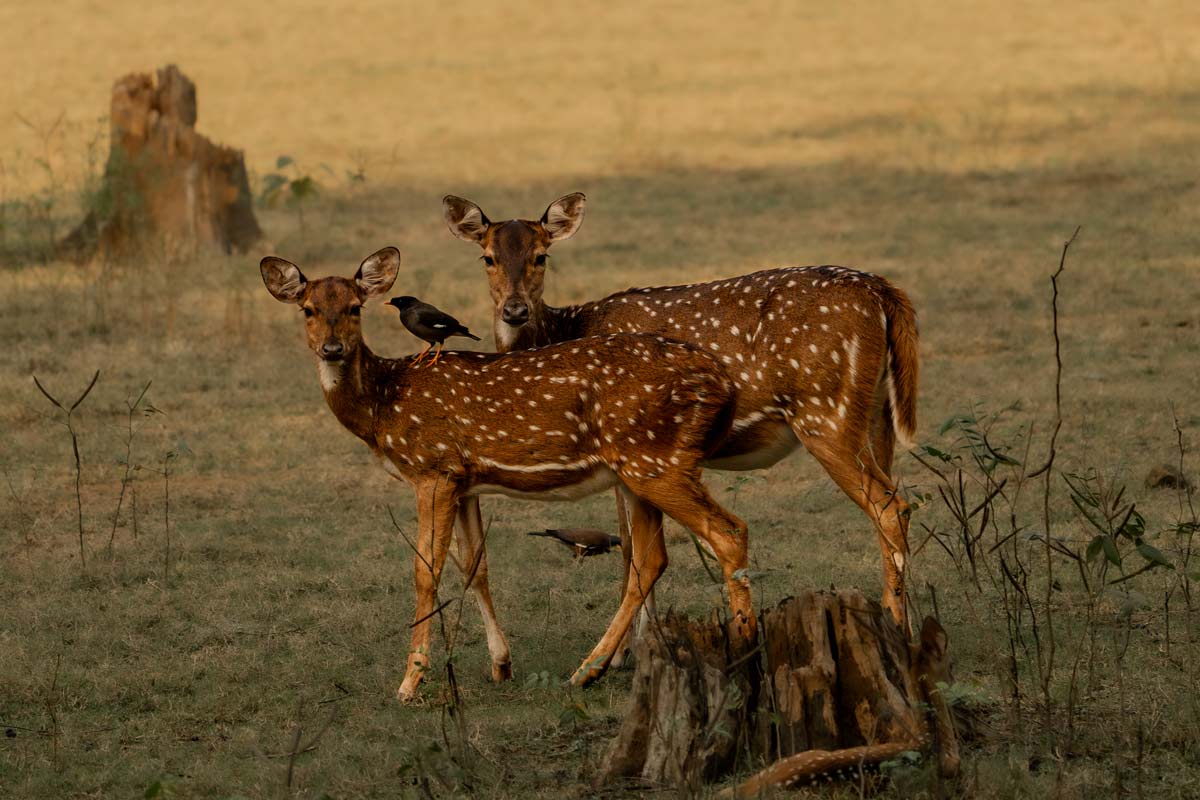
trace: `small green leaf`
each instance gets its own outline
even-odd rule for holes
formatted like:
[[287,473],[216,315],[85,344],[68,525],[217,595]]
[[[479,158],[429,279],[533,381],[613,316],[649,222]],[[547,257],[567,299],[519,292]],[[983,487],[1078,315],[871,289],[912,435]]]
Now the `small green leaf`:
[[1090,562],[1094,561],[1097,556],[1101,551],[1103,544],[1103,542],[1106,537],[1102,535],[1098,535],[1093,537],[1086,550],[1086,560]]
[[1007,465],[1014,466],[1020,466],[1020,462],[1013,458],[1005,454],[992,449],[991,454],[992,458],[994,458],[996,462]]
[[952,460],[952,456],[948,453],[934,447],[926,445],[921,448],[924,453],[945,462],[949,462]]
[[1112,537],[1106,536],[1101,536],[1102,545],[1105,556],[1109,562],[1116,566],[1120,566],[1122,560],[1117,548],[1116,544]]
[[955,414],[945,420],[939,428],[939,436],[944,434],[957,425],[971,421],[971,417],[961,414]]
[[1160,551],[1156,548],[1146,543],[1139,543],[1136,547],[1137,551],[1148,561],[1156,565],[1168,567],[1172,566],[1172,562]]
[[1137,511],[1132,511],[1128,519],[1122,527],[1120,532],[1132,539],[1136,540],[1141,538],[1145,532],[1145,521],[1143,516]]
[[276,161],[276,169],[283,169],[294,163],[294,159],[292,157],[285,155],[280,155]]
[[290,182],[289,189],[293,198],[298,201],[304,199],[317,193],[319,188],[317,182],[310,176],[306,175]]

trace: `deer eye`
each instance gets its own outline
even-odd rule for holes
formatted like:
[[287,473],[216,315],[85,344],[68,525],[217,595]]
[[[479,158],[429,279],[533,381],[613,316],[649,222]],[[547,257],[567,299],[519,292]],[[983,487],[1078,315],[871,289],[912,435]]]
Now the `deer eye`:
[[482,259],[487,267],[491,267],[495,266],[494,258],[484,255]]
[[349,314],[352,316],[361,316],[361,306],[352,306],[349,310]]
[[306,307],[302,307],[302,310],[306,318],[312,317],[314,313],[313,309]]
[[543,267],[546,265],[547,257],[545,254],[540,254],[535,257],[535,265],[539,267]]

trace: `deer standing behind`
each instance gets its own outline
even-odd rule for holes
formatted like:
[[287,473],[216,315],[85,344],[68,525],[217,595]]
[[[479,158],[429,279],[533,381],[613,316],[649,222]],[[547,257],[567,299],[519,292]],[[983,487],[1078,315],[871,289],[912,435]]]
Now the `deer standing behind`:
[[[899,624],[906,626],[904,583],[907,553],[908,506],[898,495],[890,470],[897,441],[906,444],[915,436],[918,365],[918,338],[914,311],[905,293],[878,276],[838,266],[795,267],[767,270],[722,280],[674,286],[627,289],[600,300],[558,308],[547,305],[542,298],[548,247],[575,234],[582,222],[587,198],[575,192],[553,202],[539,220],[510,220],[492,223],[476,203],[451,195],[444,198],[444,215],[452,234],[480,246],[494,306],[494,331],[497,350],[508,352],[616,332],[650,332],[693,343],[722,361],[738,391],[731,432],[704,466],[717,469],[746,470],[772,466],[802,444],[875,525],[882,556],[884,604]],[[617,497],[623,538],[628,516]]]
[[389,473],[412,484],[417,498],[418,530],[415,564],[416,612],[406,673],[398,692],[401,699],[412,699],[429,663],[430,631],[437,588],[457,517],[462,568],[483,609],[494,679],[511,678],[509,647],[493,617],[481,528],[465,511],[469,499],[492,492],[544,500],[574,499],[616,485],[630,511],[632,563],[620,607],[599,643],[571,679],[584,685],[603,673],[642,602],[668,563],[662,532],[663,512],[691,530],[714,550],[724,573],[732,611],[748,638],[755,627],[747,577],[746,525],[715,502],[700,479],[701,462],[717,448],[732,416],[734,391],[724,370],[713,357],[694,346],[653,335],[608,335],[511,354],[445,353],[439,363],[413,369],[414,358],[386,359],[375,355],[362,339],[361,308],[367,300],[387,292],[396,278],[401,254],[387,247],[364,260],[354,278],[331,277],[308,281],[295,265],[273,256],[262,259],[260,270],[267,289],[278,301],[297,304],[303,310],[308,347],[317,355],[318,374],[328,404],[339,421],[372,449]]

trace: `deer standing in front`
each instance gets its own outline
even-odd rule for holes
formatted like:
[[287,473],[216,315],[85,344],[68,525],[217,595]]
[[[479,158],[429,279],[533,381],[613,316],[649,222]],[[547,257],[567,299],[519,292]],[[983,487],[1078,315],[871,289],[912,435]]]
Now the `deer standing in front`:
[[747,577],[746,524],[714,502],[700,478],[701,462],[717,449],[732,417],[734,388],[715,358],[695,346],[652,335],[606,335],[512,354],[446,353],[438,363],[414,369],[414,358],[386,359],[375,355],[362,339],[361,310],[366,301],[390,290],[399,269],[400,251],[387,247],[363,261],[354,279],[331,277],[309,281],[295,265],[273,256],[259,264],[265,286],[278,301],[299,305],[304,315],[308,347],[317,355],[318,373],[327,403],[339,421],[369,446],[391,474],[412,484],[417,498],[418,530],[415,564],[416,610],[406,674],[397,694],[411,700],[429,663],[431,621],[437,588],[457,516],[462,567],[484,613],[494,678],[511,678],[508,646],[494,622],[481,529],[464,511],[471,499],[487,492],[546,500],[574,499],[616,485],[631,513],[631,565],[620,607],[599,643],[571,678],[578,686],[602,674],[638,610],[668,562],[661,524],[665,512],[710,545],[722,568],[733,613],[746,637],[753,637],[755,626]]
[[[918,367],[918,338],[914,311],[905,293],[878,276],[838,266],[781,268],[703,283],[626,290],[597,301],[557,308],[545,304],[542,295],[549,247],[574,235],[583,221],[586,198],[577,192],[554,201],[539,220],[490,221],[477,204],[451,195],[444,198],[444,215],[452,234],[480,246],[493,302],[496,348],[503,353],[615,332],[650,332],[693,343],[722,361],[738,391],[731,432],[704,465],[715,469],[744,470],[770,467],[802,444],[874,524],[883,558],[883,604],[901,626],[906,626],[904,582],[907,553],[908,506],[898,495],[890,470],[897,441],[908,443],[915,434]],[[627,535],[627,514],[621,511],[622,536]]]

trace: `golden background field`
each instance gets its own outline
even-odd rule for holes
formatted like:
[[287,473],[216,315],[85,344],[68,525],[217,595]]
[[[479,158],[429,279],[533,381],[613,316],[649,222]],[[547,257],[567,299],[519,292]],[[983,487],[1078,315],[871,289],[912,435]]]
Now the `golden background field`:
[[[247,150],[250,168],[266,171],[281,152],[342,168],[365,164],[391,170],[397,179],[506,182],[684,166],[719,168],[815,165],[843,158],[879,166],[956,172],[1110,159],[1156,141],[1185,139],[1191,130],[1169,101],[1173,94],[1192,92],[1200,58],[1200,10],[1188,2],[1054,4],[1026,2],[872,4],[742,3],[711,9],[691,3],[585,3],[552,12],[540,4],[310,3],[106,4],[68,0],[51,4],[11,4],[0,12],[0,106],[43,125],[64,111],[68,122],[88,123],[107,113],[108,88],[122,74],[176,62],[200,87],[200,128],[216,139]],[[12,161],[15,152],[37,153],[38,139],[11,112],[0,119],[6,165],[19,176],[9,191],[25,185],[27,166]],[[64,153],[79,153],[83,139],[66,139]]]

